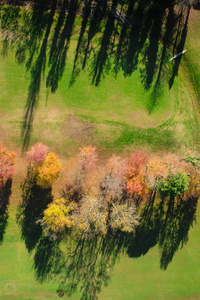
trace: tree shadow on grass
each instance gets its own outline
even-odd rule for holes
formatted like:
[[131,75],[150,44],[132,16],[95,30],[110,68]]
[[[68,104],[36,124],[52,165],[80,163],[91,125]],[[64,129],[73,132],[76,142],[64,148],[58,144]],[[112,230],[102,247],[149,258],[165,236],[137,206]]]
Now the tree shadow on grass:
[[58,281],[59,286],[57,291],[59,295],[71,295],[76,292],[81,293],[81,299],[97,299],[97,295],[100,293],[103,286],[107,286],[110,279],[112,269],[124,251],[125,235],[121,233],[117,233],[116,235],[108,234],[103,237],[96,237],[90,241],[83,238],[77,237],[73,234],[66,235],[66,239],[61,243],[54,241],[50,241],[45,238],[42,238],[35,249],[34,263],[37,279],[43,281],[50,278]]
[[189,231],[196,219],[196,212],[198,200],[198,196],[200,196],[195,193],[187,195],[189,196],[185,199],[179,197],[175,202],[171,203],[169,202],[167,211],[162,221],[159,235],[159,239],[158,244],[161,251],[160,268],[166,270],[169,264],[172,260],[175,253],[185,245],[188,241],[188,235]]
[[11,194],[12,180],[10,179],[8,179],[5,183],[0,191],[0,244],[2,244],[7,225],[8,218],[9,216],[8,212],[9,200]]
[[[40,89],[41,81],[41,77],[44,73],[46,62],[46,60],[47,44],[51,28],[53,22],[53,18],[55,13],[55,9],[54,5],[46,21],[46,29],[38,55],[36,60],[33,64],[32,68],[31,69],[31,81],[28,90],[28,95],[26,105],[23,125],[22,129],[23,145],[23,149],[27,149],[28,146],[30,141],[30,137],[32,129],[32,125],[34,116],[34,114],[38,101]],[[40,13],[38,10],[36,14],[38,17],[39,15],[39,20],[41,17]],[[31,63],[30,59],[29,61],[29,65]],[[37,23],[36,21],[36,25],[37,27]],[[32,58],[32,54],[31,57],[29,58]]]
[[127,243],[127,252],[130,257],[139,257],[146,254],[151,248],[158,244],[161,253],[160,266],[161,269],[166,270],[169,264],[173,259],[175,253],[187,243],[189,231],[196,219],[196,213],[199,194],[195,192],[188,192],[183,197],[179,197],[168,199],[157,200],[146,207],[144,209],[141,215],[141,224],[136,230],[134,237],[130,236],[130,239]]
[[[182,14],[178,21],[178,27],[176,36],[174,44],[174,50],[173,48],[174,55],[179,53],[183,51],[187,34],[188,27],[188,23],[190,12],[190,8],[187,9],[186,17],[183,13],[183,17]],[[173,85],[175,77],[178,76],[178,72],[180,64],[182,57],[182,55],[178,56],[173,62],[173,67],[171,76],[169,80],[169,88],[171,89]]]
[[40,238],[42,233],[42,229],[40,225],[36,222],[43,217],[43,212],[47,207],[47,205],[53,201],[52,191],[51,188],[45,189],[37,185],[31,168],[28,168],[27,176],[21,186],[22,192],[22,202],[18,205],[17,214],[17,221],[20,226],[22,240],[24,240],[27,249],[30,253],[34,249],[37,243]]
[[81,293],[80,299],[96,299],[103,286],[108,286],[114,266],[118,263],[123,254],[126,253],[131,257],[139,257],[146,254],[151,248],[158,244],[161,254],[160,265],[161,269],[166,269],[168,265],[172,260],[175,253],[187,243],[189,230],[194,222],[196,213],[197,203],[199,195],[195,193],[188,193],[183,197],[178,197],[175,199],[156,199],[156,193],[152,192],[148,205],[144,207],[141,216],[141,222],[134,234],[125,234],[121,232],[112,233],[108,232],[105,236],[97,236],[91,240],[85,239],[74,232],[68,232],[62,240],[50,241],[45,237],[41,237],[35,249],[34,264],[37,279],[42,282],[48,279],[52,279],[58,283],[57,293],[61,296],[70,296],[75,293]]
[[152,192],[149,202],[143,209],[141,213],[141,223],[136,229],[135,234],[126,234],[118,231],[114,233],[109,231],[105,236],[97,236],[90,240],[85,238],[74,231],[66,231],[66,233],[56,240],[50,240],[42,235],[42,229],[40,224],[35,222],[42,218],[44,210],[52,200],[51,189],[45,190],[37,186],[33,178],[31,169],[29,169],[27,177],[22,186],[22,201],[18,209],[18,221],[21,227],[23,239],[29,252],[34,249],[34,267],[37,280],[43,282],[50,279],[56,281],[58,285],[57,293],[61,296],[67,295],[69,296],[77,292],[81,294],[81,299],[97,299],[97,295],[101,292],[102,287],[108,285],[113,268],[125,252],[131,257],[139,257],[146,254],[151,248],[158,244],[161,253],[160,268],[165,269],[172,260],[175,252],[188,242],[188,233],[195,220],[196,211],[199,194],[195,192],[188,192],[181,197],[160,199],[155,192]]
[[[61,1],[53,0],[44,5],[38,1],[34,1],[30,11],[20,10],[18,6],[3,7],[1,15],[1,27],[3,34],[3,45],[2,54],[7,54],[9,47],[15,50],[16,61],[26,64],[26,70],[30,72],[30,81],[22,129],[23,149],[27,148],[30,140],[34,117],[39,97],[42,77],[46,75],[46,87],[54,93],[57,89],[66,67],[69,47],[72,36],[76,35],[77,42],[73,61],[71,77],[68,86],[73,86],[81,71],[88,69],[92,84],[98,86],[107,74],[113,74],[115,78],[121,70],[124,77],[131,76],[135,70],[140,69],[140,80],[147,91],[154,85],[149,105],[150,114],[156,104],[158,95],[161,91],[162,81],[169,79],[169,86],[172,87],[174,79],[178,72],[181,56],[175,60],[171,71],[168,65],[168,54],[173,44],[175,54],[183,49],[187,32],[187,25],[189,14],[189,9],[186,17],[184,10],[179,14],[175,13],[173,1],[165,1],[161,3],[138,0],[133,1],[115,0],[111,2],[99,0],[94,1],[86,0],[82,1],[66,0]],[[76,33],[73,28],[77,28]]]

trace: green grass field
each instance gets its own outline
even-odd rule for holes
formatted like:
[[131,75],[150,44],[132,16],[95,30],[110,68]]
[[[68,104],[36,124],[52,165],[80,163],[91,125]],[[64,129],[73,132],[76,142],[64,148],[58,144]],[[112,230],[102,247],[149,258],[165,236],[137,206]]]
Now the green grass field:
[[[199,267],[200,259],[199,255],[200,239],[200,229],[199,223],[200,215],[198,208],[197,221],[189,233],[189,242],[176,252],[172,261],[166,270],[160,270],[160,251],[157,245],[149,250],[146,255],[136,258],[129,258],[123,255],[120,260],[115,266],[111,274],[111,278],[108,282],[108,287],[102,287],[102,291],[99,295],[99,300],[110,299],[117,299],[122,300],[134,299],[138,300],[147,299],[177,299],[181,300],[200,299],[199,274]],[[9,210],[10,215],[8,225],[3,243],[0,247],[0,299],[28,299],[33,300],[38,299],[59,299],[56,293],[58,286],[54,281],[45,282],[41,284],[36,281],[33,265],[33,254],[28,254],[25,246],[20,237],[20,231],[15,219],[16,206],[11,206]],[[70,297],[70,299],[80,299],[80,296],[75,294]],[[67,300],[67,297],[62,298]]]
[[[69,44],[67,41],[70,22],[65,18],[68,28],[61,24],[59,29],[64,37],[63,52],[53,46],[53,38],[56,38],[56,30],[57,22],[62,16],[55,14],[48,38],[47,48],[45,48],[45,32],[47,35],[50,13],[46,13],[40,17],[45,20],[41,27],[33,26],[30,32],[31,14],[23,12],[26,18],[21,21],[20,34],[8,50],[7,55],[0,55],[0,139],[10,150],[15,149],[19,155],[18,167],[24,163],[21,154],[23,142],[22,131],[27,100],[31,93],[37,97],[37,80],[41,78],[39,98],[34,109],[34,116],[30,138],[30,144],[40,141],[46,144],[62,158],[69,158],[77,153],[80,146],[91,144],[96,145],[101,158],[107,158],[112,153],[128,154],[136,149],[142,149],[149,153],[170,151],[185,155],[189,153],[198,153],[200,147],[199,88],[199,42],[200,10],[192,10],[189,21],[188,32],[185,44],[188,50],[181,62],[171,88],[169,88],[169,82],[172,77],[174,63],[168,63],[171,56],[170,47],[165,52],[164,45],[156,43],[155,34],[149,43],[148,39],[134,56],[128,49],[141,44],[134,41],[126,46],[133,33],[139,35],[137,31],[127,31],[123,41],[121,25],[103,22],[97,27],[88,52],[86,65],[83,69],[84,55],[92,22],[88,22],[80,45],[78,57],[74,64],[80,38],[80,30],[83,26],[82,19],[77,15]],[[198,205],[197,214],[197,221],[190,230],[188,242],[174,254],[173,259],[165,271],[160,268],[161,251],[157,243],[143,256],[131,258],[123,254],[110,273],[107,287],[103,287],[97,299],[136,300],[145,299],[156,300],[185,300],[200,299],[199,272],[200,258],[199,254],[200,242],[200,210]],[[14,179],[7,229],[0,247],[0,299],[22,299],[31,300],[60,299],[56,292],[58,285],[54,280],[41,283],[37,281],[33,263],[34,252],[29,254],[21,237],[20,229],[16,222],[16,205],[20,199],[19,183],[25,175],[23,165]],[[45,84],[51,69],[55,79],[47,89]],[[7,31],[12,39],[12,30],[16,33],[15,23],[9,22]],[[0,51],[5,51],[5,34],[2,29]],[[107,46],[107,58],[100,56],[102,45]],[[116,58],[121,40],[122,46],[119,62]],[[23,48],[27,41],[26,59],[23,59]],[[58,86],[54,94],[50,92],[53,87],[57,80]],[[154,75],[150,80],[153,61],[155,58]],[[50,53],[53,48],[55,55],[50,64]],[[70,299],[80,299],[80,294],[75,293]],[[33,60],[28,70],[28,62],[33,53]],[[156,57],[153,56],[152,48],[157,51]],[[97,85],[98,74],[101,70],[100,79]],[[11,20],[15,21],[15,14],[13,13]],[[61,60],[65,54],[68,60]],[[41,70],[42,63],[46,71]],[[69,299],[66,295],[61,299]],[[103,37],[105,42],[101,44]]]
[[[18,40],[14,43],[13,50],[8,49],[7,55],[0,57],[1,68],[0,73],[1,87],[0,92],[1,132],[5,133],[4,138],[8,145],[12,142],[19,147],[23,144],[21,133],[27,101],[27,94],[37,98],[37,85],[40,89],[39,101],[35,100],[33,112],[34,118],[30,140],[31,144],[38,140],[54,147],[60,154],[70,156],[81,145],[90,143],[95,145],[104,152],[120,152],[124,150],[129,152],[139,148],[149,151],[177,151],[185,153],[188,149],[199,150],[199,119],[195,104],[196,96],[194,92],[189,86],[189,81],[186,72],[181,72],[181,65],[179,75],[175,78],[171,89],[169,89],[169,80],[172,75],[173,63],[169,63],[170,52],[169,50],[161,64],[160,58],[164,50],[161,45],[157,44],[156,63],[153,70],[154,74],[152,78],[151,69],[143,61],[152,57],[145,58],[143,51],[150,51],[147,39],[141,52],[137,57],[138,61],[127,76],[122,61],[116,76],[114,71],[116,67],[115,54],[110,53],[110,59],[101,57],[101,48],[99,44],[103,38],[101,34],[94,39],[92,46],[92,51],[87,60],[86,67],[81,71],[81,64],[84,48],[80,52],[74,66],[75,55],[80,47],[78,34],[80,29],[81,21],[78,17],[70,39],[64,71],[60,70],[57,75],[56,68],[61,68],[59,60],[62,53],[58,53],[55,62],[44,65],[46,70],[44,76],[38,63],[45,64],[46,58],[41,58],[42,41],[36,41],[38,54],[34,54],[30,71],[26,72],[27,66],[32,49],[26,50],[26,63],[20,64],[16,63],[22,46]],[[100,74],[101,78],[97,86],[92,85],[92,79],[100,68],[99,63],[95,56],[100,56],[100,60],[104,67]],[[45,55],[48,57],[53,45],[51,41],[55,35],[53,24]],[[51,94],[50,89],[58,83],[58,88],[55,93]],[[50,86],[47,90],[44,81],[48,82],[48,77],[52,80]],[[74,116],[75,120],[68,120],[69,115]],[[28,97],[28,103],[29,109],[32,102]],[[5,51],[5,46],[2,42],[2,51]],[[119,41],[116,39],[115,52]],[[55,77],[51,78],[51,71]],[[73,78],[74,83],[69,85]],[[36,79],[40,78],[41,84]],[[53,142],[56,138],[56,146]],[[82,43],[84,47],[84,38]],[[151,80],[151,84],[147,84]]]

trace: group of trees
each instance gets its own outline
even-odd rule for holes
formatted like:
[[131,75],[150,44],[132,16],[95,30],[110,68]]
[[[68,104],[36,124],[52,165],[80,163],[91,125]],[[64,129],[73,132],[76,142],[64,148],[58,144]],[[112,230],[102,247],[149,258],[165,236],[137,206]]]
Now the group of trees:
[[[26,154],[28,162],[27,175],[21,185],[22,198],[17,211],[17,219],[26,248],[30,253],[34,248],[34,265],[37,278],[41,280],[57,276],[59,284],[58,292],[61,296],[64,293],[71,294],[79,289],[82,294],[82,299],[97,299],[96,295],[101,291],[102,283],[107,284],[113,266],[125,250],[132,257],[137,257],[145,253],[157,243],[161,252],[161,268],[166,269],[176,251],[188,241],[188,232],[195,219],[197,201],[200,194],[200,158],[191,156],[183,158],[175,154],[165,154],[161,157],[155,154],[149,156],[142,151],[136,151],[126,158],[113,155],[105,162],[98,160],[98,155],[95,147],[89,146],[81,148],[77,157],[69,160],[67,168],[62,175],[64,187],[60,192],[60,198],[54,199],[52,191],[52,186],[61,174],[61,163],[55,154],[51,152],[47,146],[37,142]],[[7,204],[11,191],[11,182],[16,154],[7,150],[1,146],[0,161],[1,183],[0,200]],[[0,226],[0,239],[5,230],[8,216],[7,207],[1,205]]]
[[[81,149],[74,163],[69,163],[71,169],[65,183],[65,187],[61,192],[61,198],[50,202],[40,215],[36,221],[41,225],[44,235],[51,239],[61,239],[66,232],[72,231],[84,238],[92,238],[98,235],[104,235],[108,232],[116,233],[116,231],[127,232],[134,232],[135,228],[140,223],[140,208],[152,202],[158,197],[163,200],[169,198],[171,202],[177,197],[182,197],[188,193],[199,193],[199,159],[194,157],[182,158],[175,154],[167,154],[160,157],[156,155],[149,156],[142,151],[138,151],[131,153],[129,158],[123,158],[119,156],[113,155],[107,160],[106,164],[101,164],[97,165],[98,159],[96,148],[90,145]],[[61,164],[57,157],[54,153],[49,152],[49,148],[41,143],[37,143],[26,152],[26,157],[29,163],[27,176],[31,177],[33,185],[45,190],[51,189],[53,183],[59,178],[61,171]],[[6,180],[11,179],[13,174],[16,154],[0,146],[0,188],[2,189]],[[26,191],[26,184],[22,185]]]
[[59,177],[61,170],[61,164],[55,154],[51,152],[49,154],[49,148],[41,143],[36,143],[35,145],[31,147],[30,151],[26,152],[27,159],[31,161],[33,163],[32,168],[34,176],[38,185],[44,188],[48,188],[52,186],[53,182],[57,180]]
[[[166,198],[173,202],[176,197],[187,199],[186,192],[191,194],[198,191],[199,177],[198,162],[198,158],[188,157],[184,159],[175,154],[165,154],[162,158],[157,155],[149,156],[142,151],[138,151],[131,153],[129,158],[124,158],[114,155],[109,158],[106,163],[97,165],[98,159],[96,148],[90,145],[81,149],[75,161],[68,164],[72,166],[65,183],[65,187],[61,192],[61,197],[48,204],[46,208],[38,218],[37,222],[41,225],[44,235],[51,240],[59,240],[71,232],[82,238],[91,239],[99,235],[105,235],[109,232],[114,234],[118,231],[127,233],[134,232],[136,227],[140,222],[140,212],[141,208],[159,198],[164,201]],[[48,153],[48,147],[40,143],[36,143],[26,154],[31,163],[32,174],[36,184],[42,188],[47,189],[51,187],[54,181],[58,179],[61,169],[61,165],[54,153]]]

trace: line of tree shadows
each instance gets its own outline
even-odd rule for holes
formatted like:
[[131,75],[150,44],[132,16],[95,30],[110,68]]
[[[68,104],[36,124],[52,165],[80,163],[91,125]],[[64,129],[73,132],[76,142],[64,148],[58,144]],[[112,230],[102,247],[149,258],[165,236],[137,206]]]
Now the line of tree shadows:
[[145,207],[141,215],[141,221],[140,225],[136,230],[134,239],[131,238],[127,248],[127,252],[130,257],[139,257],[146,254],[149,250],[151,248],[158,244],[161,253],[160,266],[161,269],[166,269],[172,260],[175,253],[187,243],[189,230],[195,221],[196,219],[196,212],[199,194],[195,192],[188,192],[184,197],[178,196],[176,198],[160,199],[155,204],[153,200],[150,205]]
[[175,253],[187,243],[189,231],[196,219],[196,212],[199,193],[190,191],[181,196],[162,199],[153,191],[149,197],[149,202],[142,209],[140,214],[141,218],[140,224],[132,234],[128,234],[118,231],[114,234],[109,230],[105,236],[97,236],[90,240],[82,237],[72,230],[68,231],[57,240],[50,240],[42,234],[42,230],[37,220],[42,218],[44,210],[53,199],[50,189],[43,189],[36,184],[33,178],[30,168],[27,177],[22,185],[22,201],[18,208],[17,218],[21,228],[22,238],[25,242],[26,247],[29,252],[34,251],[34,267],[37,279],[41,282],[51,279],[58,282],[58,287],[57,292],[60,296],[71,295],[78,291],[81,295],[81,299],[96,299],[103,286],[107,286],[110,280],[112,272],[114,266],[124,254],[137,258],[147,253],[150,249],[156,245],[160,248],[161,255],[160,264],[160,269],[166,270]]
[[42,77],[45,75],[46,81],[46,86],[53,94],[57,89],[67,64],[68,51],[72,36],[76,34],[77,42],[69,87],[73,85],[82,71],[87,69],[93,85],[98,86],[108,73],[117,78],[118,72],[123,72],[124,77],[132,75],[135,70],[140,69],[140,79],[147,91],[153,86],[149,107],[149,112],[151,112],[162,91],[162,80],[168,80],[170,89],[178,72],[181,57],[169,64],[169,54],[172,48],[174,54],[183,50],[186,37],[190,7],[178,12],[172,0],[164,1],[155,1],[134,0],[129,1],[119,0],[64,0],[40,1],[30,1],[31,10],[23,10],[19,7],[25,3],[21,1],[16,1],[10,6],[1,5],[2,54],[6,55],[10,47],[14,50],[17,63],[25,63],[27,71],[31,73],[22,131],[24,150],[29,145],[35,110],[38,102]]
[[0,246],[3,242],[3,240],[7,225],[7,223],[9,215],[8,211],[9,203],[9,199],[11,194],[12,180],[10,179],[8,179],[5,183],[0,191]]

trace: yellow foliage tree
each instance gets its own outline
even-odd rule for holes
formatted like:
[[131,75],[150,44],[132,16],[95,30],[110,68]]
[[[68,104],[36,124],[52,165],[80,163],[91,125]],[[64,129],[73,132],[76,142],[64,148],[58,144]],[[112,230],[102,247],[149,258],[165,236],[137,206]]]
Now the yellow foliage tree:
[[14,168],[15,160],[16,156],[17,156],[15,152],[9,152],[0,142],[0,191],[3,186],[5,181],[8,179],[12,179],[13,174],[14,172]]
[[44,216],[42,220],[43,221],[40,221],[43,228],[44,234],[50,238],[51,239],[55,239],[57,238],[59,234],[64,232],[66,228],[71,228],[73,225],[73,218],[72,213],[75,209],[76,211],[77,205],[74,203],[69,203],[67,199],[62,198],[56,200],[52,203],[48,205],[47,209],[44,212]]
[[45,160],[40,163],[36,164],[34,168],[34,173],[38,185],[44,188],[48,188],[49,187],[59,178],[61,170],[61,164],[55,154],[51,152],[46,156]]

